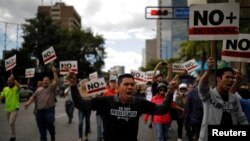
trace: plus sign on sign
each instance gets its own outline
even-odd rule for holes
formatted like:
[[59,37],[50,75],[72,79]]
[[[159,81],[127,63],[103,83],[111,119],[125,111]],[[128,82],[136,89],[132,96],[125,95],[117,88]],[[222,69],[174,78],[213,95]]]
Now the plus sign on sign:
[[239,3],[216,3],[212,4],[202,4],[192,5],[190,6],[189,21],[189,40],[217,40],[232,39],[236,39],[238,38],[239,30],[239,13],[240,7]]
[[103,93],[106,89],[106,83],[103,77],[101,78],[90,81],[86,83],[86,89],[88,93],[88,94],[93,95],[99,94]]
[[55,60],[56,58],[57,60],[57,56],[56,55],[53,47],[51,47],[42,52],[42,55],[45,65]]
[[70,71],[72,71],[76,73],[77,75],[78,71],[77,61],[60,61],[59,65],[60,63],[60,74],[64,75],[65,74],[66,74]]

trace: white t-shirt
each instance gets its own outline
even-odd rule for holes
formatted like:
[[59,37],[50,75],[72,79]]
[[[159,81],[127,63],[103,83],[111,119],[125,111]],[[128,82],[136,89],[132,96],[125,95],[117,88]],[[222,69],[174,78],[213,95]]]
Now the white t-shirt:
[[146,96],[146,100],[151,101],[152,98],[152,94],[151,87],[147,87],[145,91]]

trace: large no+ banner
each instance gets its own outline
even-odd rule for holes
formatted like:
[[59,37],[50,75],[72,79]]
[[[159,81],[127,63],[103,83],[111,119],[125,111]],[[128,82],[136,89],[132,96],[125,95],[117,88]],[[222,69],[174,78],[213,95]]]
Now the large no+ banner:
[[240,7],[239,3],[217,3],[213,4],[202,4],[192,5],[190,6],[189,23],[189,40],[217,40],[232,39],[236,39],[238,38],[239,30],[239,13]]

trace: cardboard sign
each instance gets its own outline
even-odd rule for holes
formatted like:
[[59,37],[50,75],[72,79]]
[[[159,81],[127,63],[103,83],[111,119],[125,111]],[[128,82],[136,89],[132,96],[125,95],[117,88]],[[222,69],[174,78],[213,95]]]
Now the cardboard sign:
[[250,61],[250,34],[240,34],[238,39],[232,40],[223,40],[222,56],[222,60],[229,61],[241,62],[245,62],[249,63]]
[[196,63],[195,59],[192,59],[188,61],[183,64],[183,65],[186,69],[188,73],[190,73],[194,71],[198,66],[197,61]]
[[35,73],[35,68],[29,68],[25,70],[25,78],[30,78],[34,77]]
[[94,95],[102,93],[106,90],[106,83],[104,79],[105,78],[100,78],[98,79],[97,79],[90,81],[86,83],[86,89],[88,93],[89,94]]
[[53,48],[54,47],[51,47],[46,50],[42,52],[43,62],[44,60],[45,65],[55,60],[57,57]]
[[93,80],[98,79],[98,73],[96,72],[94,72],[90,74],[89,75],[90,80]]
[[134,76],[135,82],[141,84],[145,84],[147,82],[145,78],[147,78],[144,76],[146,76],[145,72],[143,72],[135,70],[131,70],[131,74]]
[[6,71],[13,69],[16,65],[16,55],[13,56],[5,60],[5,65]]
[[59,62],[60,68],[59,66],[60,70],[60,74],[63,75],[67,74],[68,73],[68,69],[69,69],[77,74],[78,72],[78,70],[77,61],[61,61]]
[[172,66],[172,71],[178,73],[184,73],[186,69],[183,64],[179,63],[173,63]]
[[240,7],[239,3],[214,3],[212,4],[195,4],[190,6],[189,23],[189,40],[215,40],[232,39],[236,39],[238,38],[239,30],[239,13]]

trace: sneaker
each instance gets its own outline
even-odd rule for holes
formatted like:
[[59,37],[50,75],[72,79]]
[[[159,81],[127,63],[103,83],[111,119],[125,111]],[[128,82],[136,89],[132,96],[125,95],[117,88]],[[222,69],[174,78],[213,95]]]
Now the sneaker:
[[177,141],[182,141],[182,139],[178,138]]
[[12,137],[11,137],[9,141],[16,141],[16,138]]
[[51,141],[55,141],[55,137],[51,137]]
[[68,123],[71,124],[72,123],[72,119],[69,119]]
[[151,130],[152,128],[152,124],[151,122],[148,126]]

